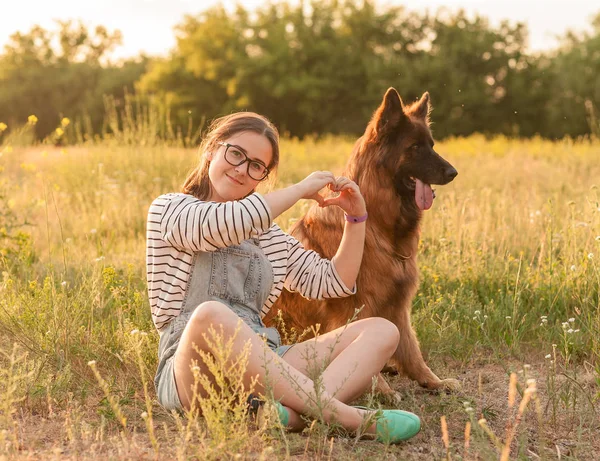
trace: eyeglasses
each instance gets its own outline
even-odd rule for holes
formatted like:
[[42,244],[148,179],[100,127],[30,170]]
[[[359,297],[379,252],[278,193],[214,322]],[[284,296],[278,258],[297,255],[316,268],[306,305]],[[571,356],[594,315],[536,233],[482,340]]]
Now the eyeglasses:
[[247,169],[247,174],[253,179],[257,181],[262,181],[268,176],[269,170],[264,163],[257,160],[251,160],[247,155],[240,147],[224,142],[218,142],[219,145],[225,146],[225,152],[224,157],[227,162],[233,166],[238,166],[248,162]]

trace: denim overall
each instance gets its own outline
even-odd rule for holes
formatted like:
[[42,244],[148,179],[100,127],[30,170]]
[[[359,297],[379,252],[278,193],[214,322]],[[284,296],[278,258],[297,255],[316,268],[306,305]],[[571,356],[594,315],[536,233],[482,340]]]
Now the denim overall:
[[223,248],[213,252],[198,252],[194,254],[191,273],[186,290],[180,314],[172,320],[162,333],[159,342],[159,362],[154,382],[158,400],[165,409],[183,409],[176,390],[173,366],[174,356],[184,329],[191,316],[198,305],[207,301],[217,301],[226,305],[257,333],[263,337],[271,349],[282,356],[291,346],[282,346],[279,334],[275,328],[266,328],[261,318],[261,309],[270,293],[273,283],[272,265],[259,246],[258,239],[244,240],[240,245]]

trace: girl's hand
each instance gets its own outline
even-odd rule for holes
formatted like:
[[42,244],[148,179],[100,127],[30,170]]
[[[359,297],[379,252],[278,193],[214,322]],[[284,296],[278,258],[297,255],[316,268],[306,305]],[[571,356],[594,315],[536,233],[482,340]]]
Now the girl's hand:
[[340,177],[332,184],[328,187],[335,192],[340,192],[339,196],[324,199],[318,204],[322,207],[337,205],[347,214],[353,216],[362,216],[367,213],[366,206],[364,199],[357,184],[353,181],[345,177]]
[[301,189],[301,198],[306,199],[311,199],[315,200],[322,206],[325,199],[319,193],[319,191],[328,185],[335,185],[336,181],[335,177],[331,172],[325,171],[317,171],[312,173],[296,185]]

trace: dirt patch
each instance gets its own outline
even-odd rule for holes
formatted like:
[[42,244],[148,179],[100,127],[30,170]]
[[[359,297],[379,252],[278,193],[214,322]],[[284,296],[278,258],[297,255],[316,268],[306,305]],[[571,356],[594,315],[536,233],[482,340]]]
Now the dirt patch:
[[[597,459],[600,452],[600,420],[598,416],[598,385],[589,367],[582,365],[568,372],[551,374],[549,364],[543,361],[524,366],[520,362],[487,363],[484,357],[463,366],[450,360],[433,365],[439,376],[459,378],[463,388],[454,394],[435,394],[425,391],[406,379],[398,376],[389,376],[390,383],[402,394],[403,408],[419,414],[422,419],[422,432],[409,442],[389,447],[370,440],[357,441],[352,437],[335,436],[332,444],[331,435],[308,430],[303,434],[286,434],[287,443],[280,437],[261,447],[251,447],[240,459],[273,458],[313,459],[440,459],[446,455],[439,418],[445,416],[448,428],[449,451],[454,458],[466,455],[468,459],[498,459],[498,453],[490,437],[477,422],[483,417],[501,442],[505,439],[508,426],[516,424],[519,404],[527,379],[536,379],[538,399],[531,402],[519,423],[512,444],[512,457],[527,459],[569,459],[588,460]],[[19,448],[9,453],[12,459],[153,459],[155,455],[143,421],[139,416],[143,408],[129,408],[128,432],[120,431],[117,424],[99,413],[92,403],[57,411],[51,410],[36,414],[21,409],[16,417]],[[157,406],[153,424],[160,444],[160,460],[177,458],[176,440],[181,436],[172,417]],[[509,376],[508,370],[514,370],[520,379],[514,408],[508,408]],[[471,431],[467,449],[465,443],[465,426],[471,422]],[[203,459],[202,452],[196,451],[192,458]],[[383,407],[390,407],[390,403],[380,398]]]

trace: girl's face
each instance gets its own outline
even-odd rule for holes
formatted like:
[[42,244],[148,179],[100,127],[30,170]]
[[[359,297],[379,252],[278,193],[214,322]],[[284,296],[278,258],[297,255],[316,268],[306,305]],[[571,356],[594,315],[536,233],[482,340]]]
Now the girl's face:
[[[236,166],[229,163],[225,158],[226,146],[218,144],[213,151],[207,153],[210,163],[208,173],[212,188],[210,201],[223,202],[242,199],[253,191],[260,181],[248,176],[248,161]],[[234,153],[239,162],[244,158],[239,152],[245,153],[250,161],[256,161],[265,165],[269,165],[272,159],[272,149],[270,141],[264,136],[253,132],[248,131],[238,133],[222,142],[230,145],[229,149]],[[252,173],[254,177],[259,177],[256,173]]]

